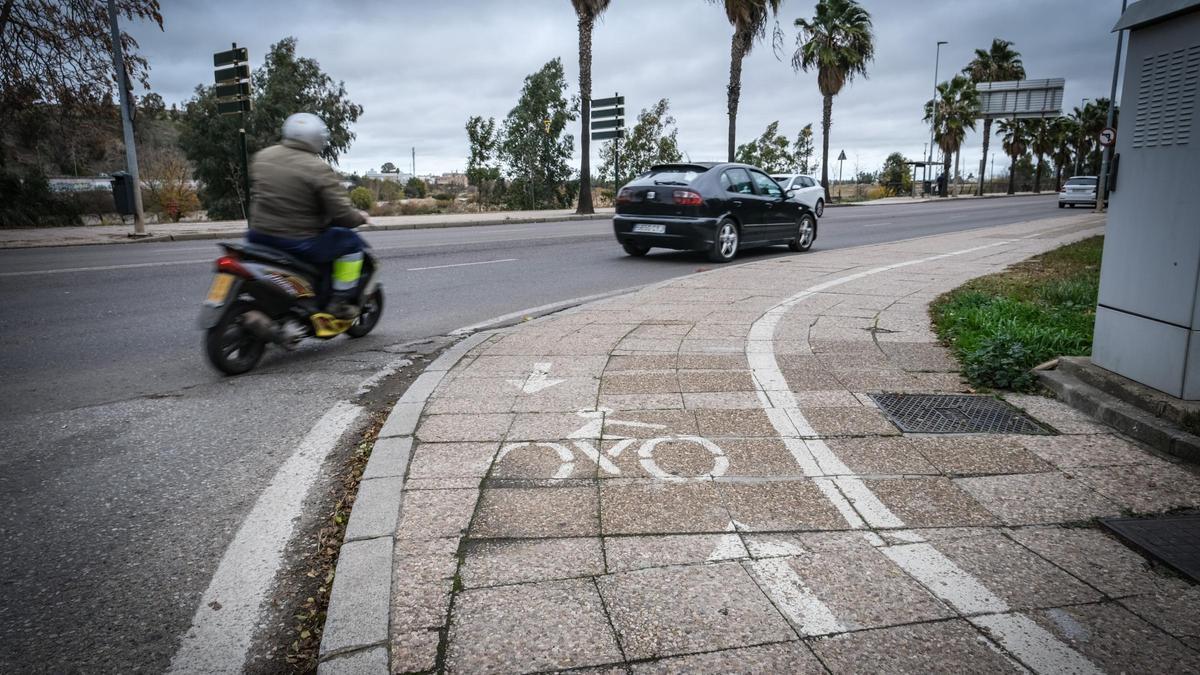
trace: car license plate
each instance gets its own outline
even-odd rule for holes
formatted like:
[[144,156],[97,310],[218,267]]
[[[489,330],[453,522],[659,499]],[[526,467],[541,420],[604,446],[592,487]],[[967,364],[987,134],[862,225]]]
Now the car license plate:
[[636,233],[665,234],[666,229],[665,225],[659,224],[642,224],[635,224],[632,230],[635,234]]
[[206,299],[207,303],[218,304],[222,304],[226,297],[233,282],[234,276],[226,273],[218,273],[214,278]]

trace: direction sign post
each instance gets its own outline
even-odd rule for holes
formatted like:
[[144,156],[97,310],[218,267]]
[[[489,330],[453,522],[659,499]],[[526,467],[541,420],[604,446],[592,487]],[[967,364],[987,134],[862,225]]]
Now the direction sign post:
[[614,189],[613,193],[614,201],[620,184],[620,158],[619,151],[620,141],[624,136],[625,129],[624,124],[624,97],[617,93],[613,97],[591,100],[591,140],[612,140],[614,144]]
[[244,217],[249,221],[249,191],[248,152],[246,138],[246,113],[252,110],[248,49],[233,43],[231,49],[213,54],[215,93],[218,98],[217,111],[219,115],[239,115],[239,141],[242,174],[240,183],[242,192],[241,199]]

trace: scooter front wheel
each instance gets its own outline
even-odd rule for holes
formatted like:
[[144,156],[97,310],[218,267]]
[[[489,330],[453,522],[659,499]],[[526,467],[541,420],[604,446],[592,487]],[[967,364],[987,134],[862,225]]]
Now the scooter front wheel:
[[236,302],[217,323],[206,331],[204,341],[205,353],[211,365],[218,370],[228,375],[242,374],[254,368],[261,359],[265,350],[265,341],[253,334],[243,323],[243,316],[254,307],[246,302]]
[[384,308],[384,294],[382,286],[377,286],[372,293],[364,299],[359,316],[347,331],[347,335],[352,338],[357,338],[365,336],[375,328],[381,318]]

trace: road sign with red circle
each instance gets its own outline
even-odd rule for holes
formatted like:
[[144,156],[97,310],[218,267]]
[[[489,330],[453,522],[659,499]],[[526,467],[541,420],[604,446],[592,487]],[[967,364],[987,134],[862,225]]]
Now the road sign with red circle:
[[1116,138],[1116,130],[1110,127],[1106,127],[1099,133],[1099,144],[1106,147],[1112,146],[1115,142]]

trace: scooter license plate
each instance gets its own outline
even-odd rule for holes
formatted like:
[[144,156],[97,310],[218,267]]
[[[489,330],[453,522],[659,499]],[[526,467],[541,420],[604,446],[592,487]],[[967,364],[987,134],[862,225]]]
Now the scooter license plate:
[[206,299],[206,302],[213,304],[223,304],[234,279],[233,275],[225,273],[218,273],[214,278]]

